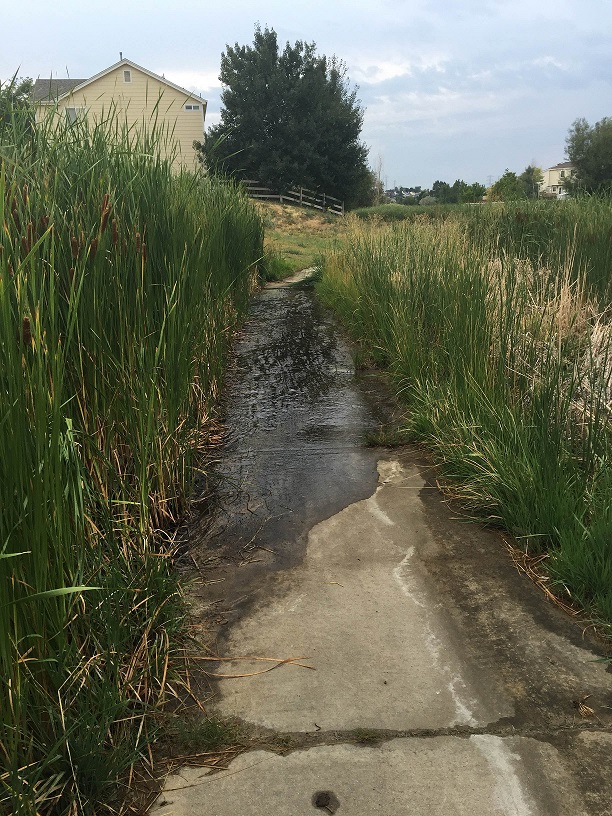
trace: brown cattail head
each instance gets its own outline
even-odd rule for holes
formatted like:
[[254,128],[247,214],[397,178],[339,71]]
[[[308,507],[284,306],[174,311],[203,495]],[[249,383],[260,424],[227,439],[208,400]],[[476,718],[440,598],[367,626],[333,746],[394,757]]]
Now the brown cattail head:
[[27,205],[28,201],[28,185],[24,183],[22,190],[22,198],[24,205]]
[[79,251],[79,245],[76,237],[72,235],[71,240],[71,249],[72,257],[76,259],[77,257],[78,259]]
[[12,210],[12,217],[15,225],[18,230],[20,229],[20,224],[21,224],[19,216],[16,205],[14,203]]
[[135,238],[136,253],[140,253],[141,249],[141,236],[140,232],[137,232]]
[[108,220],[110,212],[110,197],[108,193],[105,193],[102,204],[101,213],[100,234],[104,233],[107,227]]
[[116,246],[118,242],[118,227],[116,218],[113,218],[111,225],[112,231],[112,242],[113,246]]
[[75,271],[74,267],[70,267],[68,275],[69,275],[70,285],[72,286],[74,285]]
[[25,346],[30,346],[32,342],[31,326],[29,317],[25,316],[22,322],[22,341]]
[[31,247],[27,238],[27,237],[23,236],[21,240],[21,246],[22,256],[27,256],[30,251]]
[[143,240],[142,245],[142,255],[143,261],[146,261],[147,257],[147,246],[145,242]]
[[49,217],[45,215],[44,215],[40,217],[39,222],[39,230],[42,234],[43,233],[47,230],[49,223]]
[[91,241],[89,252],[90,257],[93,261],[94,260],[97,253],[98,245],[98,240],[99,239],[95,238]]

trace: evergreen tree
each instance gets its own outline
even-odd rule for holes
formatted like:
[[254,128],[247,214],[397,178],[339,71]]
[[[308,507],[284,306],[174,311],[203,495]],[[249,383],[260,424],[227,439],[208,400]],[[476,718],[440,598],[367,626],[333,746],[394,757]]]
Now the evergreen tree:
[[203,159],[211,171],[231,174],[244,178],[254,178],[280,191],[297,185],[320,190],[344,200],[349,206],[366,202],[372,191],[371,174],[367,166],[367,147],[360,142],[363,112],[347,77],[344,64],[335,58],[329,59],[316,53],[316,44],[299,41],[280,50],[275,30],[257,27],[252,46],[228,46],[222,56],[220,79],[223,84],[221,122],[209,130],[201,148]]

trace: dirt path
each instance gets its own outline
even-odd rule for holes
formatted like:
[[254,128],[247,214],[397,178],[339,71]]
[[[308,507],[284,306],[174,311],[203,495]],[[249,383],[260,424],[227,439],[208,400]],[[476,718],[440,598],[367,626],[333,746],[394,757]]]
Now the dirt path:
[[[418,451],[364,448],[364,433],[376,426],[380,399],[375,385],[354,376],[348,352],[333,323],[303,290],[273,288],[260,295],[240,341],[228,410],[228,424],[234,431],[223,458],[223,512],[199,542],[193,529],[192,552],[211,583],[201,588],[195,607],[219,615],[218,654],[228,657],[251,655],[292,661],[262,675],[218,682],[212,707],[219,716],[237,718],[257,745],[215,775],[203,768],[187,768],[170,778],[154,812],[157,816],[179,814],[304,816],[318,811],[361,816],[411,814],[489,816],[593,816],[612,813],[611,749],[612,675],[577,627],[516,571],[499,535],[456,519],[435,487],[431,470]],[[239,660],[219,664],[226,675],[258,672],[272,664]]]

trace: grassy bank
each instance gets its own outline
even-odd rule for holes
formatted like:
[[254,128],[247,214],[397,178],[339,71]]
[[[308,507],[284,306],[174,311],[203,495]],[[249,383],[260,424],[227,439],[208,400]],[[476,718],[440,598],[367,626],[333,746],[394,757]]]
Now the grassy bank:
[[266,202],[257,205],[265,223],[267,264],[266,272],[269,279],[279,279],[297,271],[320,264],[322,257],[332,244],[334,240],[345,233],[345,220],[340,217],[312,209],[293,205],[284,205]]
[[117,808],[133,761],[146,757],[155,728],[148,716],[173,690],[175,660],[180,649],[182,600],[170,566],[172,525],[185,508],[190,490],[193,458],[205,437],[218,392],[230,331],[245,310],[262,248],[262,224],[252,205],[236,191],[187,174],[173,176],[158,151],[164,132],[149,136],[121,132],[110,122],[88,131],[79,122],[53,135],[16,113],[0,132],[0,678],[0,813],[90,813]]
[[586,199],[581,200],[569,199],[564,201],[552,200],[526,200],[508,204],[499,202],[480,204],[415,206],[389,204],[356,210],[354,214],[361,220],[379,224],[400,222],[423,223],[450,220],[463,225],[472,241],[478,244],[495,244],[498,253],[528,259],[537,266],[563,267],[574,279],[582,273],[586,275],[588,285],[606,300],[612,299],[612,222],[610,200]]
[[[575,202],[559,211],[533,207],[526,218],[514,207],[501,207],[453,218],[418,220],[390,226],[357,224],[348,240],[327,257],[319,291],[325,302],[333,306],[370,356],[391,372],[408,410],[409,434],[430,446],[448,489],[475,516],[511,531],[530,553],[546,555],[544,563],[559,593],[565,594],[609,626],[612,622],[612,473],[611,465],[612,353],[609,301],[603,281],[608,256],[601,241],[584,241],[595,223],[600,231],[612,228],[612,211],[609,204]],[[549,215],[549,230],[533,228]]]

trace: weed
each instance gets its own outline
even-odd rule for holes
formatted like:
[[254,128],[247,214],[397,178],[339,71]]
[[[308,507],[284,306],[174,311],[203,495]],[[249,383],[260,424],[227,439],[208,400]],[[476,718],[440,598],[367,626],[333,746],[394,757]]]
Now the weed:
[[353,223],[347,241],[328,254],[318,290],[324,301],[335,309],[357,339],[363,354],[391,372],[401,399],[409,408],[408,428],[401,434],[425,441],[434,453],[443,479],[471,512],[520,536],[537,552],[550,552],[547,562],[558,586],[600,619],[612,623],[611,476],[612,330],[609,320],[609,246],[592,234],[593,222],[603,235],[612,230],[612,209],[609,202],[572,202],[558,211],[545,205],[521,205],[520,216],[510,206],[455,208],[455,215],[388,226],[373,222]]
[[316,265],[338,235],[342,235],[345,230],[347,219],[308,209],[285,205],[266,203],[259,205],[259,209],[270,225],[266,230],[266,249],[285,261],[291,273]]
[[212,717],[210,718],[199,714],[194,717],[188,717],[182,716],[174,718],[164,729],[164,737],[170,744],[172,756],[193,756],[200,753],[212,752],[222,748],[235,745],[240,738],[240,729],[234,721]]
[[132,762],[145,755],[155,728],[149,715],[176,689],[183,604],[172,561],[169,531],[185,509],[191,489],[192,461],[207,437],[232,328],[246,310],[263,247],[261,221],[251,203],[235,189],[186,172],[173,173],[163,132],[129,130],[110,118],[94,127],[79,121],[65,128],[41,122],[36,128],[17,112],[0,133],[0,604],[0,812],[29,816],[36,813],[91,813],[116,806],[120,782]]
[[263,279],[266,281],[276,281],[284,279],[294,271],[291,265],[278,250],[267,249],[260,267]]
[[393,426],[380,425],[376,430],[367,432],[364,439],[364,444],[368,447],[387,447],[391,448],[403,445],[410,441],[411,437],[406,430]]

